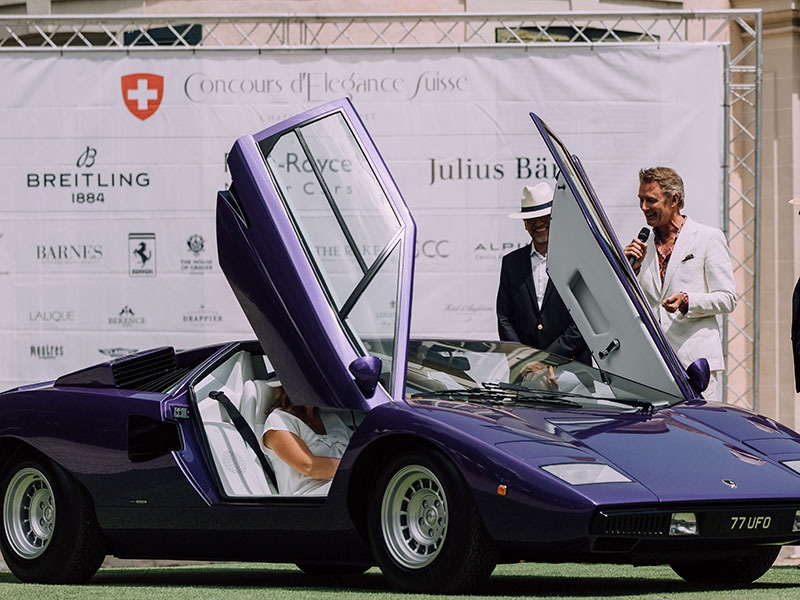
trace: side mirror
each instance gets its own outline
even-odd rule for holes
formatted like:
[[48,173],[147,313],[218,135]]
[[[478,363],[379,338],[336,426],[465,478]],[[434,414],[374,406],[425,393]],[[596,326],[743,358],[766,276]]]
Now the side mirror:
[[349,365],[349,369],[354,378],[359,389],[367,399],[373,396],[382,371],[382,362],[380,358],[372,356],[364,356],[356,359]]
[[710,379],[710,369],[709,364],[706,358],[700,358],[691,363],[687,369],[687,373],[690,384],[692,388],[696,393],[698,397],[702,397],[702,393],[708,386]]

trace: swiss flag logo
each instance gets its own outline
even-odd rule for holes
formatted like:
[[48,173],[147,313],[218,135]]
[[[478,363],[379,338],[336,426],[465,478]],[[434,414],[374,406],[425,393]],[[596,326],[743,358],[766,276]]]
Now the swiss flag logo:
[[162,101],[164,80],[163,76],[146,73],[136,73],[122,76],[121,81],[122,94],[125,105],[132,114],[141,120],[145,120],[154,114],[158,109]]

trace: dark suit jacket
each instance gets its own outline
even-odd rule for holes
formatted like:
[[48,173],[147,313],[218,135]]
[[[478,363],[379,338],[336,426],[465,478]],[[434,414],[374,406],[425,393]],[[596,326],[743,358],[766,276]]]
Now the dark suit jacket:
[[800,280],[799,278],[793,291],[792,306],[791,337],[793,350],[795,383],[796,392],[800,392]]
[[501,340],[519,342],[586,363],[591,365],[591,355],[567,309],[552,283],[548,281],[544,296],[541,311],[538,307],[531,266],[531,244],[524,246],[503,256],[496,308],[499,336]]

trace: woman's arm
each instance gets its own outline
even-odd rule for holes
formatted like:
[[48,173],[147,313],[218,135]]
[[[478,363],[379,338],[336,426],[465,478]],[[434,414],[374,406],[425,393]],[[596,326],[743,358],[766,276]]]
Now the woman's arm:
[[288,430],[267,430],[263,435],[263,444],[272,450],[277,456],[291,467],[300,473],[314,479],[328,479],[333,478],[341,460],[336,458],[316,456],[311,453],[307,446],[300,437]]

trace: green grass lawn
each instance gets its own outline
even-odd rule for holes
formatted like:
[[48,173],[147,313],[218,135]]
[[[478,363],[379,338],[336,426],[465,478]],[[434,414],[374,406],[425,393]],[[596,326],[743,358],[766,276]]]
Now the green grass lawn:
[[[323,600],[327,599],[370,600],[415,599],[423,596],[399,593],[390,588],[376,568],[361,576],[336,579],[311,577],[288,565],[235,563],[147,568],[102,568],[87,586],[49,586],[19,583],[9,572],[0,572],[0,598],[12,600],[161,600],[266,600]],[[528,597],[560,599],[620,599],[741,600],[746,594],[747,600],[795,600],[800,597],[800,569],[794,566],[776,566],[754,584],[740,587],[705,589],[690,586],[677,577],[668,567],[641,567],[565,564],[559,565],[518,564],[499,566],[480,595],[464,596],[465,600],[475,598],[511,598]]]

